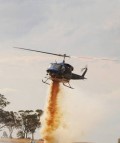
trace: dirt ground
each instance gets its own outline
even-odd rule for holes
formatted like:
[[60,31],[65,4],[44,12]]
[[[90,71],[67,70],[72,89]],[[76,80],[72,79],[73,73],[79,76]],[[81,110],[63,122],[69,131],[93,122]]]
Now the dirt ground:
[[[11,139],[5,138],[0,138],[0,143],[31,143],[31,139],[13,139],[15,138]],[[43,141],[39,140],[35,140],[35,143],[43,143]]]

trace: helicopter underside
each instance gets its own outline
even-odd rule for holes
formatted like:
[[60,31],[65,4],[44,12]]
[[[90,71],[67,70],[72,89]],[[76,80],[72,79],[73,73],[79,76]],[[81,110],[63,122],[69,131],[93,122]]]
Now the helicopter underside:
[[68,83],[70,80],[70,78],[66,77],[68,76],[64,76],[59,74],[49,74],[48,77],[45,78],[52,80],[53,81],[55,81],[64,83]]
[[65,78],[61,76],[52,76],[54,75],[50,76],[50,74],[48,77],[44,77],[47,79],[44,81],[42,80],[43,83],[50,84],[46,81],[50,80],[58,82],[63,83],[64,86],[68,87],[73,89],[69,83],[70,79]]
[[55,81],[64,83],[68,83],[70,81],[67,79],[63,78],[51,77],[49,78],[53,81]]
[[52,80],[52,81],[65,82],[63,83],[69,82],[69,81],[71,78],[71,71],[66,73],[58,70],[52,69],[51,69],[47,70],[47,72],[48,78]]

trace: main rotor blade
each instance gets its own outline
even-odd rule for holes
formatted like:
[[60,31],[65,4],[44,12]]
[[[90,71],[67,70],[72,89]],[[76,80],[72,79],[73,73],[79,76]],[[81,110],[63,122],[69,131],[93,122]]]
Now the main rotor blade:
[[65,54],[61,55],[63,54],[54,54],[56,53],[45,52],[37,50],[29,49],[18,47],[12,47],[15,48],[24,50],[37,52],[48,54],[49,54],[57,56],[66,57],[71,57]]
[[71,58],[83,59],[90,60],[98,60],[111,61],[120,61],[119,59],[113,59],[107,58],[101,57],[103,58],[91,57],[85,57],[81,56],[79,57],[75,56],[71,56]]
[[110,61],[120,61],[120,59],[113,59],[107,58],[101,57],[103,58],[94,57],[80,56],[81,57],[73,56],[69,56],[65,54],[61,55],[63,54],[49,53],[51,52],[45,52],[37,50],[30,49],[18,47],[12,47],[15,48],[29,51],[38,52],[42,53],[49,54],[62,57],[66,58],[64,57],[75,58],[80,59],[93,60],[97,60]]

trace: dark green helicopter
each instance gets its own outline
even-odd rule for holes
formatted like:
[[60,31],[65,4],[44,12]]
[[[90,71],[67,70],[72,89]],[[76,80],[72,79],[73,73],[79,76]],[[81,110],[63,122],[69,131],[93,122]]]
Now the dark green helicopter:
[[70,84],[70,82],[69,84],[70,80],[82,80],[86,79],[85,77],[86,71],[87,73],[88,68],[86,67],[81,70],[83,71],[82,75],[80,75],[73,73],[74,67],[67,63],[65,63],[65,59],[66,57],[70,58],[71,57],[65,54],[61,55],[63,54],[58,54],[46,52],[41,51],[37,50],[27,49],[26,48],[14,47],[15,48],[25,50],[36,52],[45,53],[45,54],[49,54],[57,56],[63,57],[63,61],[60,63],[54,62],[56,63],[51,63],[47,69],[46,72],[48,73],[45,75],[48,75],[44,78],[46,78],[46,80],[42,80],[43,83],[50,84],[46,81],[50,80],[59,82],[63,83],[64,86],[68,87],[73,89]]

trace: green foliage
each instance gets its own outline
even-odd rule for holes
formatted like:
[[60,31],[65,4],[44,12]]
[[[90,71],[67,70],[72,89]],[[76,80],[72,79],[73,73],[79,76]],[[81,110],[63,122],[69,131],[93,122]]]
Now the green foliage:
[[24,132],[21,130],[19,130],[17,134],[17,137],[20,138],[24,138]]
[[6,98],[5,99],[4,95],[0,94],[0,109],[2,109],[7,106],[10,102],[8,102]]
[[31,133],[32,135],[32,140],[34,138],[34,134],[36,129],[40,127],[41,123],[40,122],[40,116],[42,115],[43,111],[38,109],[38,111],[37,109],[35,113],[33,110],[24,110],[26,111],[20,110],[19,112],[21,117],[22,125],[22,129],[21,127],[23,134],[24,132],[24,138],[27,138],[28,133]]
[[21,124],[20,125],[21,119],[17,116],[19,115],[15,112],[11,111],[5,111],[5,114],[4,123],[8,129],[10,134],[9,137],[12,138],[12,134],[14,129],[17,128],[19,128]]
[[0,94],[0,129],[6,126],[5,123],[6,115],[6,111],[3,110],[3,108],[7,106],[10,102],[8,102],[6,98],[5,99],[4,95]]
[[37,109],[36,112],[39,119],[40,121],[40,118],[43,113],[43,111],[39,109]]

